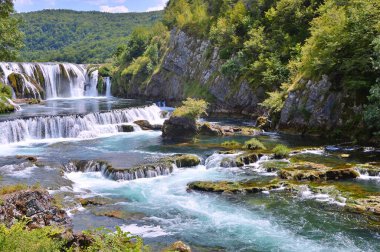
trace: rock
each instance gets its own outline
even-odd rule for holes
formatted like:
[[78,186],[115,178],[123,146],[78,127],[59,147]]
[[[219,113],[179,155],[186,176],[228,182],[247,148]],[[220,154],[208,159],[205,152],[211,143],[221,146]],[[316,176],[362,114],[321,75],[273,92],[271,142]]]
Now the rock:
[[219,136],[224,135],[223,131],[221,127],[217,125],[208,123],[207,122],[198,125],[198,133],[199,135],[214,136]]
[[263,154],[251,153],[244,153],[246,154],[239,155],[236,159],[236,163],[238,167],[250,164],[255,162],[259,160],[259,159],[262,155]]
[[79,201],[80,202],[83,207],[84,205],[84,207],[89,205],[100,206],[114,203],[115,201],[111,199],[106,198],[104,197],[96,196],[94,197],[84,198],[80,198]]
[[181,241],[177,241],[171,245],[167,248],[162,251],[166,252],[190,252],[192,251],[190,247]]
[[274,189],[279,188],[284,185],[284,184],[274,180],[267,182],[242,182],[220,181],[216,182],[206,181],[200,181],[192,182],[188,184],[188,189],[192,190],[208,192],[223,193],[229,192],[230,193],[256,193],[270,190]]
[[24,159],[29,161],[33,163],[36,163],[37,161],[37,157],[31,156],[17,155],[16,158],[19,159]]
[[196,120],[185,117],[170,117],[170,119],[166,120],[164,123],[162,130],[162,135],[164,138],[171,139],[182,139],[191,138],[197,134],[197,126],[195,121]]
[[120,125],[118,126],[119,132],[132,132],[134,131],[134,127],[132,125],[124,124],[122,125]]
[[28,224],[29,227],[36,228],[45,226],[54,225],[62,227],[66,230],[72,230],[72,223],[66,212],[53,205],[53,197],[46,191],[37,189],[39,190],[24,190],[1,196],[2,203],[0,206],[0,222],[5,223],[8,227],[12,225],[17,221],[22,219],[23,217],[27,217],[31,220]]
[[347,205],[347,207],[350,211],[360,213],[366,213],[373,214],[377,216],[378,216],[378,221],[380,221],[380,196],[368,196],[367,198],[363,198],[357,199],[352,203]]
[[360,174],[352,168],[343,168],[335,169],[327,167],[323,165],[309,162],[301,163],[295,164],[288,168],[283,168],[278,172],[278,176],[282,179],[302,181],[303,180],[313,181],[324,180],[340,180],[357,178]]
[[152,125],[149,121],[145,120],[136,120],[138,121],[134,121],[134,125],[135,124],[141,127],[142,130],[160,130],[161,128],[161,126],[157,125]]
[[200,164],[201,161],[198,156],[189,154],[186,155],[182,154],[178,154],[180,155],[175,155],[175,156],[171,158],[175,163],[177,167],[181,168],[184,167],[194,167]]
[[257,118],[256,126],[261,129],[267,131],[269,131],[271,128],[271,123],[268,117],[264,116],[261,116]]

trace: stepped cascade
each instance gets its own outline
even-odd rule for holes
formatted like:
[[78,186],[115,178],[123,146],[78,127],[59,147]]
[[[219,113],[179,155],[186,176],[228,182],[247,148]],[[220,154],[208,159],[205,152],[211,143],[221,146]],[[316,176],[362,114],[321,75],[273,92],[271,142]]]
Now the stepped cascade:
[[0,122],[0,144],[7,144],[31,140],[53,139],[60,138],[93,138],[102,135],[115,133],[119,132],[119,124],[131,124],[135,121],[140,120],[146,120],[153,124],[162,124],[164,120],[161,115],[161,110],[155,105],[138,108],[132,108],[103,112],[91,113],[84,115],[51,116],[37,117]]
[[[13,98],[30,98],[43,99],[66,98],[91,97],[98,96],[98,91],[97,87],[98,83],[98,72],[95,67],[69,63],[26,63],[4,62],[0,62],[0,81],[12,87],[13,93]],[[109,78],[107,81],[110,82]]]

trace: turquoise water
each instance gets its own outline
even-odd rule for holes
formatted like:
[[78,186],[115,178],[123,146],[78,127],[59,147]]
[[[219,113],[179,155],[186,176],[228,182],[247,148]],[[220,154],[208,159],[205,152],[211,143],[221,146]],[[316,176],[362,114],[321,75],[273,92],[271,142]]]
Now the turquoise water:
[[[33,184],[38,182],[52,190],[52,193],[67,192],[68,198],[83,197],[98,195],[117,199],[117,203],[106,207],[130,213],[138,213],[143,217],[125,220],[96,216],[89,210],[81,208],[77,211],[70,211],[73,217],[75,230],[101,226],[112,228],[117,224],[125,230],[142,236],[147,243],[158,249],[176,240],[181,240],[191,245],[195,251],[262,251],[380,251],[380,230],[372,229],[362,217],[342,211],[342,207],[332,201],[325,201],[307,194],[291,194],[281,190],[249,195],[221,195],[187,191],[187,184],[193,181],[204,180],[229,180],[233,181],[246,180],[267,180],[273,178],[275,174],[270,174],[236,168],[220,168],[217,162],[210,162],[212,156],[218,160],[219,156],[214,154],[218,149],[215,144],[228,140],[246,141],[248,137],[202,138],[195,142],[179,143],[163,141],[160,131],[140,131],[131,133],[115,133],[95,138],[81,139],[58,139],[38,140],[0,146],[0,174],[3,178],[2,183],[6,184],[18,182]],[[128,167],[138,164],[152,162],[160,158],[175,153],[192,153],[199,156],[207,166],[201,164],[197,167],[177,169],[168,176],[116,182],[108,179],[99,172],[87,173],[76,172],[63,174],[59,171],[63,164],[71,160],[106,160],[116,167]],[[312,139],[305,139],[275,134],[269,134],[258,137],[268,145],[282,143],[292,146],[302,146],[317,147],[323,144]],[[313,153],[298,154],[299,159],[330,163],[344,162],[337,155],[321,151]],[[36,155],[42,165],[19,167],[24,161],[16,159],[15,155]],[[375,192],[380,192],[380,180],[356,180],[349,182],[360,184]],[[357,160],[353,157],[351,161]]]

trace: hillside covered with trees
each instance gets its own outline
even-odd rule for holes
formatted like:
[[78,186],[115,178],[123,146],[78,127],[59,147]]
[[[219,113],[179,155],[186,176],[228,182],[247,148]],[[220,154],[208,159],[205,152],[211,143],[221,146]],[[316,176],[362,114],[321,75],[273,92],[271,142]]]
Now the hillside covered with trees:
[[21,59],[24,61],[58,61],[78,63],[103,63],[110,58],[118,46],[126,42],[126,37],[130,34],[132,30],[138,26],[150,26],[161,18],[161,12],[135,13],[117,13],[119,14],[96,12],[81,12],[69,10],[45,10],[35,12],[16,14],[22,21],[20,28],[25,35],[25,46],[21,52]]
[[[259,105],[271,112],[273,119],[278,119],[289,93],[304,89],[309,81],[319,82],[326,76],[327,80],[332,83],[328,93],[340,94],[338,103],[343,104],[346,118],[341,118],[348,127],[365,125],[376,132],[380,130],[378,123],[380,119],[379,102],[379,83],[380,0],[265,0],[261,1],[243,0],[226,0],[222,1],[208,0],[170,0],[162,21],[167,31],[180,30],[196,40],[210,41],[211,45],[218,50],[218,58],[222,65],[212,72],[214,79],[226,78],[238,88],[246,81],[252,90],[265,90],[266,94]],[[160,71],[162,60],[157,59],[166,51],[166,44],[161,41],[169,41],[167,34],[161,31],[159,36],[153,36],[136,46],[136,41],[144,37],[149,32],[139,29],[132,34],[123,53],[119,52],[114,64],[114,76],[121,86],[127,89],[137,80],[145,86],[152,82],[152,77]],[[207,98],[211,95],[206,92],[211,82],[203,83],[200,77],[200,83],[195,83],[191,89],[200,91],[194,96]],[[297,109],[307,121],[316,108],[302,106]],[[212,49],[206,48],[208,54],[212,55]],[[206,59],[204,64],[209,64]]]

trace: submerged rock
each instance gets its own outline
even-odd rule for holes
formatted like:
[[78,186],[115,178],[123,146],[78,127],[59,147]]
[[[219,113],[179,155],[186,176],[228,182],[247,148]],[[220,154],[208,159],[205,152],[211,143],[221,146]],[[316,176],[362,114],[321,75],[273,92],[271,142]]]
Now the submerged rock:
[[197,134],[201,135],[212,136],[220,136],[224,135],[224,133],[222,127],[218,125],[213,124],[206,122],[207,123],[198,124],[197,127],[198,127]]
[[111,199],[103,197],[97,196],[93,197],[85,198],[80,198],[79,201],[81,204],[81,205],[85,207],[86,206],[92,205],[96,206],[100,206],[114,203],[115,201]]
[[24,190],[0,196],[1,197],[0,212],[0,222],[5,223],[8,227],[25,217],[31,218],[28,224],[28,228],[36,228],[45,226],[54,225],[62,227],[66,230],[72,230],[72,223],[66,212],[53,205],[54,199],[47,191],[39,189],[31,189],[29,190]]

